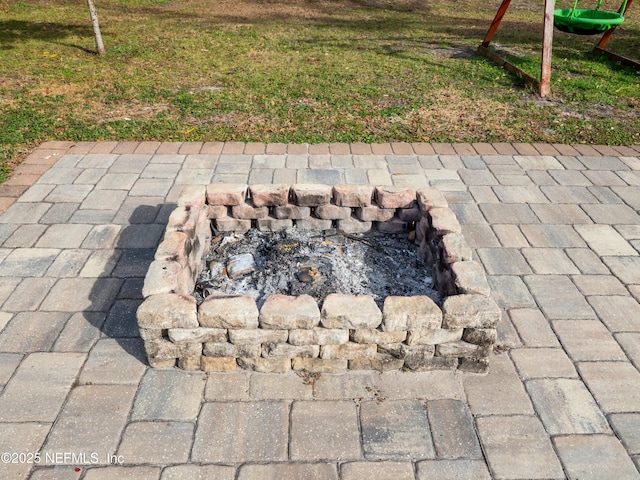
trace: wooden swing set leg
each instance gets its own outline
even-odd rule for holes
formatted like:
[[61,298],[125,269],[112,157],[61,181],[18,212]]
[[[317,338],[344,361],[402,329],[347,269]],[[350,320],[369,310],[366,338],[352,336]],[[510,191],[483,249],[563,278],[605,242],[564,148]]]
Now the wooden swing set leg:
[[[615,26],[604,33],[600,41],[594,49],[595,54],[603,55],[624,65],[640,70],[640,63],[636,61],[609,51],[605,50],[606,45],[615,32],[616,28]],[[624,15],[634,0],[628,0],[624,8],[618,11],[623,15]]]
[[546,97],[550,91],[551,57],[552,49],[553,27],[553,16],[554,4],[553,0],[545,0],[545,13],[543,39],[542,56],[541,77],[540,81],[533,77],[495,53],[489,50],[488,47],[494,36],[512,0],[503,0],[490,27],[481,44],[478,48],[479,53],[493,61],[500,66],[524,80],[525,84],[529,85],[538,90],[541,97]]

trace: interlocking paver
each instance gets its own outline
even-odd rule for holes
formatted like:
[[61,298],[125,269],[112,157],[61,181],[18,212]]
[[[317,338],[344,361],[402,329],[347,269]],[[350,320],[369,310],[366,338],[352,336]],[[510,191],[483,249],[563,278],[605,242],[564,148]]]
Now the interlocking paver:
[[[77,454],[83,454],[90,459],[92,453],[97,454],[100,463],[106,463],[107,455],[115,453],[122,432],[126,424],[136,390],[135,386],[115,385],[88,385],[75,387],[72,391],[43,447],[43,458],[47,453],[52,454],[59,452],[73,452]],[[43,462],[43,464],[55,464],[55,462]]]
[[621,413],[619,414],[612,414],[608,416],[609,421],[615,432],[629,454],[634,455],[640,454],[640,413]]
[[568,277],[561,275],[543,275],[539,276],[529,275],[524,277],[524,280],[533,295],[547,317],[553,319],[582,319],[595,318],[595,313]]
[[494,477],[498,478],[557,479],[565,479],[562,467],[554,451],[550,440],[539,420],[531,416],[493,416],[479,418],[477,422],[480,437],[488,463]]
[[463,480],[467,479],[480,480],[489,480],[491,477],[484,460],[474,460],[459,459],[455,460],[424,460],[416,463],[417,471],[416,480]]
[[537,378],[569,377],[576,377],[577,373],[571,360],[561,348],[523,348],[511,350],[511,357],[518,371],[522,377],[526,379]]
[[[74,394],[89,388],[140,390],[120,453],[140,451],[151,466],[108,466],[104,463],[80,472],[48,466],[35,468],[32,478],[145,478],[193,478],[199,475],[247,478],[345,478],[393,470],[414,478],[401,442],[382,438],[378,443],[394,453],[383,461],[365,461],[357,405],[425,405],[437,458],[415,462],[415,478],[490,478],[484,461],[473,448],[463,451],[450,424],[462,422],[469,439],[476,434],[465,403],[469,401],[494,477],[537,477],[544,471],[522,473],[521,467],[496,454],[490,436],[510,431],[509,419],[534,423],[529,440],[515,434],[518,448],[532,439],[533,453],[545,451],[549,435],[615,438],[605,429],[606,435],[592,434],[598,402],[616,428],[623,446],[640,466],[640,454],[634,448],[634,422],[618,415],[636,415],[638,410],[631,388],[639,385],[637,370],[640,360],[637,306],[640,299],[640,244],[638,176],[638,151],[628,148],[516,144],[383,144],[267,145],[260,143],[52,142],[30,155],[9,185],[2,187],[5,195],[22,196],[0,219],[0,308],[0,345],[26,352],[42,349],[77,354],[88,360],[68,401],[78,402]],[[294,183],[303,181],[439,186],[458,215],[475,257],[497,269],[488,278],[494,300],[507,312],[498,327],[499,345],[511,351],[491,358],[491,373],[485,377],[443,372],[355,372],[351,374],[285,377],[242,371],[207,375],[207,388],[181,385],[186,379],[203,375],[174,370],[147,370],[135,320],[143,278],[182,184],[226,181]],[[237,458],[233,467],[192,464],[210,461],[209,431],[193,435],[194,422],[215,421],[205,410],[196,420],[204,392],[206,405],[267,404],[281,398],[276,454],[271,457],[236,444],[238,427],[227,425],[227,447]],[[335,404],[344,407],[352,441],[315,438],[316,457],[300,450],[303,424],[288,423],[292,402],[295,407],[317,405],[325,428],[334,433],[345,427],[335,418]],[[4,353],[0,376],[0,402],[17,398],[16,381],[34,354]],[[160,468],[163,435],[152,434],[162,426],[188,427],[171,466]],[[55,389],[46,428],[73,423],[63,415],[71,403],[61,403]],[[34,248],[64,227],[82,229],[83,239],[59,236],[50,249]],[[115,452],[126,426],[120,424],[103,438]],[[202,459],[184,457],[193,437],[199,438]],[[176,381],[167,387],[147,380],[153,375],[167,375]],[[567,451],[555,443],[568,475],[573,472]],[[265,430],[271,420],[253,419],[253,430]],[[296,437],[299,457],[291,457],[288,443]],[[26,184],[53,164],[46,175],[31,188]],[[42,314],[63,320],[51,322],[36,321]],[[380,406],[379,420],[394,421]],[[495,429],[488,429],[481,422],[494,419]],[[132,402],[119,413],[126,419]],[[350,460],[337,451],[346,446]],[[40,368],[48,373],[52,367],[43,362]],[[141,408],[146,398],[154,408]],[[525,380],[533,405],[519,377]],[[96,414],[89,410],[88,426]],[[491,256],[491,250],[508,252]],[[624,434],[622,420],[630,425]]]
[[568,379],[538,379],[526,381],[526,387],[531,397],[537,412],[546,430],[551,435],[611,433],[610,429],[606,419],[588,390],[580,380]]
[[[0,422],[53,422],[56,418],[60,409],[70,390],[86,357],[84,353],[33,353],[24,359],[6,386],[0,399]],[[33,388],[35,384],[39,388]]]
[[519,251],[513,248],[485,248],[477,250],[478,255],[484,266],[488,275],[518,275],[531,273],[531,269]]
[[322,402],[306,401],[298,401],[293,403],[291,413],[291,426],[289,454],[292,460],[347,460],[358,459],[362,457],[356,405],[353,401],[326,401]]
[[[287,460],[287,445],[289,422],[289,408],[285,402],[268,401],[266,402],[217,402],[204,404],[198,419],[192,454],[192,459],[197,462],[208,463],[225,463],[283,461]],[[292,437],[295,438],[295,431],[292,429]],[[309,431],[305,430],[306,434],[311,435]],[[292,423],[296,422],[292,417]]]
[[80,246],[91,229],[91,225],[79,224],[55,224],[49,226],[37,243],[35,247],[42,248],[78,248]]
[[[553,327],[566,351],[574,361],[583,361],[624,360],[625,356],[618,343],[614,340],[613,336],[601,322],[597,320],[564,320],[553,322]],[[595,344],[598,348],[593,348]]]
[[634,299],[628,296],[592,296],[587,299],[600,318],[610,331],[615,332],[628,332],[633,331],[640,332],[640,304]]
[[238,475],[238,480],[280,480],[289,479],[312,480],[316,479],[329,480],[338,480],[337,466],[332,463],[271,463],[262,465],[253,465],[245,464],[240,467]]
[[438,458],[451,458],[482,459],[482,453],[475,430],[472,416],[468,407],[464,402],[457,400],[443,400],[428,401],[427,409],[434,445]]
[[579,372],[600,406],[606,412],[632,412],[640,410],[640,391],[637,387],[640,381],[640,373],[628,362],[582,362],[577,364]]
[[481,377],[469,376],[463,378],[464,387],[471,410],[474,415],[509,415],[524,414],[529,415],[533,414],[533,408],[514,366],[505,354],[491,357],[488,375]]
[[640,370],[640,333],[619,333],[614,336],[626,354],[629,360]]
[[360,419],[362,431],[362,446],[366,458],[373,459],[395,458],[400,459],[421,458],[434,458],[435,454],[425,405],[418,401],[405,400],[401,401],[365,401],[360,404]]
[[91,468],[87,470],[83,480],[111,480],[115,479],[132,480],[159,480],[160,476],[160,467],[138,466],[109,466],[111,467]]
[[491,295],[495,302],[502,308],[508,309],[513,308],[535,307],[536,303],[526,286],[520,277],[508,275],[488,275],[487,280],[491,289]]
[[182,463],[188,461],[193,436],[194,426],[193,422],[131,422],[125,429],[121,443],[118,449],[118,455],[122,456],[127,463],[158,464]]
[[83,368],[79,378],[79,384],[121,384],[125,385],[138,384],[146,369],[146,360],[141,339],[126,339],[103,339],[97,342],[90,352],[86,363]]
[[414,480],[414,470],[413,465],[409,462],[383,461],[381,462],[349,462],[342,464],[340,468],[342,480],[360,480],[367,477],[375,478],[377,480]]
[[53,345],[58,335],[62,330],[69,315],[64,313],[34,312],[25,312],[24,311],[15,315],[5,328],[0,339],[0,352],[26,353],[44,351],[49,351]]
[[566,248],[567,247],[584,247],[585,243],[582,239],[576,232],[573,227],[566,225],[548,225],[529,224],[520,226],[521,230],[532,247]]
[[624,284],[640,284],[640,257],[634,256],[618,256],[614,257],[602,257],[602,261],[610,268],[612,273],[621,280]]
[[530,265],[534,273],[539,274],[576,274],[580,272],[577,268],[566,255],[562,249],[554,248],[522,248],[522,254]]
[[205,387],[206,377],[203,373],[191,373],[174,370],[148,370],[142,379],[131,415],[133,421],[177,420],[188,421],[194,421],[199,414],[202,395]]
[[[235,467],[219,465],[175,465],[163,469],[162,473],[161,480],[205,480],[209,479],[222,480],[235,480]],[[267,477],[260,477],[266,479]]]
[[632,480],[640,480],[640,474],[620,443],[615,437],[608,435],[571,435],[554,437],[554,443],[569,478],[587,478],[596,480],[600,479],[604,480],[609,479],[613,476],[617,479]]
[[[66,312],[89,311],[107,311],[112,304],[121,286],[122,280],[118,278],[65,278],[59,280],[50,291],[40,307],[43,311],[59,311]],[[69,292],[74,292],[74,295],[69,295]]]
[[[46,423],[18,423],[20,419],[4,421],[13,423],[3,423],[0,429],[0,452],[16,453],[16,454],[32,452],[38,452],[50,429],[51,425]],[[26,462],[19,462],[19,457],[16,457],[16,463],[4,461],[0,462],[0,478],[13,479],[18,479],[25,478],[33,465]]]
[[571,278],[584,296],[597,295],[620,295],[627,296],[628,292],[624,285],[615,277],[611,275],[576,275]]

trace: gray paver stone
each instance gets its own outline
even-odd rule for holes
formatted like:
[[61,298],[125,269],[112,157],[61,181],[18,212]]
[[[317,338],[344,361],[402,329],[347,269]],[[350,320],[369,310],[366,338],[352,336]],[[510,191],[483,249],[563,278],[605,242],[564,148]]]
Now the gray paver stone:
[[472,460],[461,459],[457,460],[426,460],[417,462],[417,480],[489,480],[491,477],[484,460]]
[[369,477],[379,480],[414,480],[414,472],[413,465],[409,462],[385,461],[381,462],[349,462],[341,465],[341,476],[342,480],[359,480]]
[[269,463],[261,465],[242,465],[239,470],[238,476],[238,480],[338,480],[337,466],[333,463]]
[[613,414],[609,416],[609,421],[611,425],[627,451],[627,453],[634,455],[640,455],[640,413],[621,413],[619,414]]
[[128,424],[124,432],[117,454],[122,456],[127,463],[140,464],[152,463],[156,464],[181,463],[188,461],[194,429],[194,424],[190,422],[133,422]]
[[436,452],[439,458],[449,458],[482,459],[482,453],[475,430],[472,416],[467,405],[463,401],[443,399],[430,401],[427,404],[427,411]]
[[584,319],[595,318],[595,313],[568,277],[557,275],[542,275],[540,276],[525,276],[524,280],[530,289],[533,295],[548,318],[555,319]]
[[640,391],[637,387],[640,383],[640,373],[628,362],[582,362],[578,364],[578,370],[589,389],[604,412],[627,412],[640,411]]
[[202,373],[191,373],[169,370],[148,370],[142,379],[131,416],[132,421],[147,420],[196,420],[200,409],[200,402],[207,378]]
[[176,465],[165,468],[162,472],[161,480],[207,480],[211,479],[220,480],[235,480],[235,467],[219,465]]

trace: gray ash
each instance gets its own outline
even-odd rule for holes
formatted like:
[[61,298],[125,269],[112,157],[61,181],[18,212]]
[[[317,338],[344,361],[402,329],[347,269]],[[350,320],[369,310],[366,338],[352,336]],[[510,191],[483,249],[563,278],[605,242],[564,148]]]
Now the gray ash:
[[[428,295],[440,304],[440,299],[432,284],[429,268],[418,255],[416,246],[408,240],[406,234],[395,235],[372,232],[356,235],[345,234],[335,230],[320,232],[299,231],[295,227],[285,231],[269,233],[253,229],[245,234],[220,234],[213,238],[210,251],[206,259],[206,267],[198,279],[194,296],[200,304],[206,296],[217,293],[251,295],[260,307],[268,295],[275,294],[295,295],[308,294],[315,298],[320,304],[325,297],[332,293],[371,295],[380,307],[387,296]],[[237,261],[234,265],[234,255],[252,254],[255,264],[252,271],[233,280],[227,273],[239,265]],[[242,267],[247,267],[246,258],[241,258]]]

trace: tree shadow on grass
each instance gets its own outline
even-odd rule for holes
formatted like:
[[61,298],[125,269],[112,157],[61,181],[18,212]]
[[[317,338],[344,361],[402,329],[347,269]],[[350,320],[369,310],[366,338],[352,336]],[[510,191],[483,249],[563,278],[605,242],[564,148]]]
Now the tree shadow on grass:
[[79,37],[84,38],[93,38],[93,31],[89,19],[87,19],[87,25],[82,25],[66,24],[53,22],[38,22],[15,20],[0,20],[0,50],[9,50],[15,48],[16,44],[29,40],[37,40],[41,42],[67,46],[75,48],[91,54],[96,54],[96,51],[90,49],[73,43],[65,42],[66,39]]

